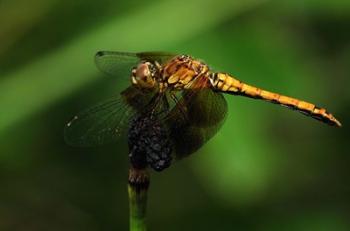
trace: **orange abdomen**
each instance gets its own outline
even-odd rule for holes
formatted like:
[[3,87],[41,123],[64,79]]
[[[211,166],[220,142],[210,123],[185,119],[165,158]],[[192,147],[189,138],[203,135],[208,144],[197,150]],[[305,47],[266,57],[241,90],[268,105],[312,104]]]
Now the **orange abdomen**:
[[260,99],[274,103],[279,104],[298,111],[304,114],[326,123],[330,125],[335,126],[341,127],[341,124],[333,115],[326,111],[326,109],[318,107],[311,103],[290,97],[267,91],[244,83],[238,80],[227,74],[221,73],[213,73],[211,77],[211,81],[214,88],[215,89],[225,93],[236,95],[240,95],[256,99]]

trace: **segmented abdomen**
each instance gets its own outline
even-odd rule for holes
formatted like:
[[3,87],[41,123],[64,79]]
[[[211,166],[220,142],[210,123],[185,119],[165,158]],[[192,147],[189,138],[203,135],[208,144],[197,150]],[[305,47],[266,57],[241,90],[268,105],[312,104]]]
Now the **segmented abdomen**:
[[221,73],[214,73],[210,76],[211,82],[214,88],[215,89],[225,93],[236,95],[240,95],[256,99],[260,99],[274,103],[279,104],[298,111],[313,118],[321,121],[333,126],[341,127],[341,124],[333,115],[326,111],[326,109],[318,107],[311,103],[290,97],[267,91],[244,83],[238,80],[227,74]]

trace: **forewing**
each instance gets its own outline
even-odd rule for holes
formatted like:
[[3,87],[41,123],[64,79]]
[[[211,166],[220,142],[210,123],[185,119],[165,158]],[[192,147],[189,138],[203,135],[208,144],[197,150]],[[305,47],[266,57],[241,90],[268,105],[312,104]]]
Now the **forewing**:
[[169,60],[176,56],[177,54],[165,52],[141,52],[136,54],[141,60],[145,60],[153,62],[158,62],[159,64],[163,64],[167,62]]
[[65,141],[72,146],[82,146],[80,147],[98,146],[103,144],[110,143],[114,141],[127,131],[130,120],[132,118],[138,113],[142,111],[144,107],[148,104],[148,99],[152,97],[152,92],[144,93],[133,87],[130,87],[119,95],[111,98],[84,111],[75,116],[66,126],[64,131]]
[[120,76],[124,78],[129,78],[132,68],[137,66],[140,61],[143,60],[154,62],[156,61],[161,64],[165,62],[175,56],[175,54],[168,53],[164,52],[144,52],[136,53],[126,52],[104,51],[98,51],[95,56],[95,62],[98,68],[103,72],[109,75],[114,76]]
[[104,51],[100,51],[96,53],[95,58],[95,62],[97,67],[103,72],[107,74],[112,76],[116,76],[124,78],[128,78],[130,77],[131,69],[138,64],[140,60],[135,53],[120,52]]
[[183,92],[183,96],[181,99],[170,113],[168,122],[170,129],[170,136],[174,145],[175,151],[176,158],[182,158],[191,154],[196,151],[215,135],[222,125],[226,116],[227,110],[227,103],[222,94],[214,91],[208,88],[201,88],[203,89],[191,90],[187,90]]

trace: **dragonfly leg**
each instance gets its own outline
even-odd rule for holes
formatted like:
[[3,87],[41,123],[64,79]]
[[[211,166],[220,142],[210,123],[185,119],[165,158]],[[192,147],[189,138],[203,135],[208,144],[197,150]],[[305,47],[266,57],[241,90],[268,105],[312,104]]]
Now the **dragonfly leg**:
[[[169,110],[170,106],[168,101],[167,98],[166,96],[165,98],[165,94],[160,94],[162,95],[158,98],[162,101],[162,103],[158,102],[160,103],[157,102],[153,110],[152,111],[152,115],[154,115],[154,114],[158,116],[163,114],[164,113],[166,114]],[[157,107],[160,107],[158,111],[157,108]]]
[[162,97],[164,106],[164,108],[163,112],[168,112],[170,107],[169,103],[167,99],[167,97]]
[[173,100],[175,103],[175,105],[177,105],[179,109],[181,114],[183,115],[183,119],[186,120],[187,120],[187,114],[185,110],[186,110],[186,107],[183,106],[185,106],[184,103],[181,103],[174,92],[171,92],[170,95]]
[[157,93],[150,101],[148,105],[149,105],[150,111],[146,112],[149,113],[150,113],[151,118],[152,118],[161,114],[168,111],[169,107],[169,104],[165,96],[165,92],[159,92],[161,93]]

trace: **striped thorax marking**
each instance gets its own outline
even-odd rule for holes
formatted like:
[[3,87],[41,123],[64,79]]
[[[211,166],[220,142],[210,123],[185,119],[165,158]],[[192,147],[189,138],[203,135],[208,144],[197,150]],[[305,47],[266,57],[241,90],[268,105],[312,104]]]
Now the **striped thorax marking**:
[[163,73],[163,81],[167,83],[170,88],[179,90],[193,88],[193,81],[205,75],[209,72],[209,67],[205,64],[186,55],[181,55],[176,57],[171,60],[164,66]]

